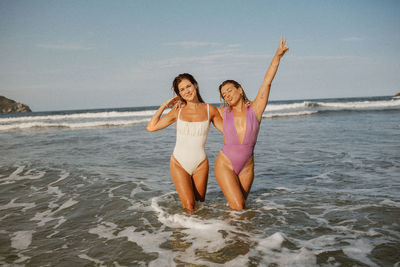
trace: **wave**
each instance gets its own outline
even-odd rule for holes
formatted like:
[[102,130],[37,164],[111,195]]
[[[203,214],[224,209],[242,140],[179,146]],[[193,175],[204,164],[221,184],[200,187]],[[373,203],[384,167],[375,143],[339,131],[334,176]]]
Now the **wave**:
[[318,111],[300,111],[298,112],[291,112],[277,113],[273,113],[263,114],[262,118],[271,118],[286,117],[303,116],[312,115],[320,112]]
[[377,108],[383,108],[400,106],[400,99],[390,99],[392,100],[370,101],[363,101],[341,102],[323,102],[305,101],[297,103],[285,104],[271,104],[267,106],[266,111],[275,111],[295,109],[314,108],[326,108],[349,109],[354,109]]
[[147,122],[150,120],[148,119],[141,119],[139,120],[125,120],[103,121],[88,122],[76,123],[56,123],[34,122],[24,123],[5,125],[0,125],[0,131],[3,131],[19,129],[40,128],[71,128],[69,129],[87,128],[106,127],[125,126],[132,125]]
[[153,115],[157,110],[145,110],[147,111],[124,112],[111,111],[111,112],[84,113],[62,115],[58,115],[36,116],[10,117],[4,118],[0,118],[0,123],[18,122],[27,121],[46,121],[65,120],[88,119],[116,118],[129,117],[149,117]]

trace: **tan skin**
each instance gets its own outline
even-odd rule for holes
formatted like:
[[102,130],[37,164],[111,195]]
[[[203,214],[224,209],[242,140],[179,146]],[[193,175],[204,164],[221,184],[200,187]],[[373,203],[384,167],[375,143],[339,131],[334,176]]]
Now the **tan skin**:
[[[245,208],[245,203],[251,188],[254,178],[254,157],[251,157],[238,175],[233,170],[232,164],[226,155],[221,150],[215,162],[215,173],[216,179],[223,192],[224,195],[228,202],[230,207],[235,210],[241,210]],[[276,73],[282,56],[290,49],[285,45],[286,41],[281,37],[280,44],[265,75],[256,97],[250,105],[254,111],[259,124],[261,123],[262,115],[267,105],[272,81]],[[232,83],[227,83],[221,89],[221,94],[225,101],[232,109],[234,118],[234,122],[239,139],[242,144],[246,129],[246,110],[249,103],[245,103],[242,97],[243,91],[242,87],[236,88]],[[222,117],[224,106],[217,109]]]
[[[181,102],[179,96],[174,97],[170,99],[158,109],[149,122],[146,129],[151,132],[160,130],[165,128],[177,121],[179,109],[181,109],[180,118],[182,120],[192,122],[207,120],[207,105],[200,102],[197,96],[195,85],[185,78],[178,84],[179,94],[187,103],[182,107],[179,107]],[[209,168],[208,158],[201,162],[191,177],[182,167],[172,154],[170,160],[170,168],[172,179],[179,195],[183,208],[189,211],[193,211],[195,208],[195,202],[199,201],[203,202],[205,199]],[[214,106],[210,105],[209,111],[210,120],[219,131],[222,132],[222,119],[218,111]],[[162,117],[161,116],[166,107],[172,107],[175,106],[169,113]]]

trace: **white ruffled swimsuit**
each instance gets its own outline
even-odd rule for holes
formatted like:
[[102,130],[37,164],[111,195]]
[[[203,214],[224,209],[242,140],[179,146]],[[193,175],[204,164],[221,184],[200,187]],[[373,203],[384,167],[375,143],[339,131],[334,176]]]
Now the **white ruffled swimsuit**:
[[206,158],[205,145],[207,138],[209,130],[209,106],[207,103],[207,120],[198,122],[192,122],[184,121],[179,118],[180,116],[181,108],[178,114],[177,125],[176,144],[173,153],[173,155],[176,159],[189,175],[192,175],[195,171],[200,163]]

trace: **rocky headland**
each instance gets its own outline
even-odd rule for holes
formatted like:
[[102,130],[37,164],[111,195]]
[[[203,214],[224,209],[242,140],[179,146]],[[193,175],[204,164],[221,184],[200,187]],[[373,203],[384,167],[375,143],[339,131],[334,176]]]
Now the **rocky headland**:
[[32,112],[32,111],[29,106],[15,101],[7,98],[3,96],[0,96],[0,114],[12,113],[21,112]]

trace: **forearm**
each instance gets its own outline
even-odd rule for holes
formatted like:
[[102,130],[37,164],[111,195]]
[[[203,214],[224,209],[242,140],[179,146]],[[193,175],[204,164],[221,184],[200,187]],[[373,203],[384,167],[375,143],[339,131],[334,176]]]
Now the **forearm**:
[[155,131],[157,128],[157,124],[160,120],[161,116],[166,108],[166,104],[164,102],[159,108],[153,115],[151,119],[146,128],[146,130],[152,132],[150,131]]
[[268,69],[264,77],[264,81],[263,82],[265,86],[270,86],[275,76],[279,66],[281,57],[277,52],[274,56]]

